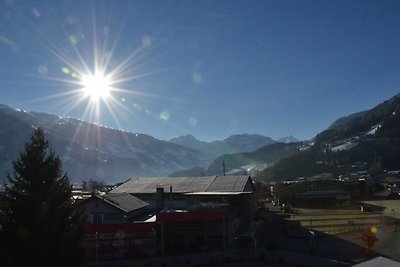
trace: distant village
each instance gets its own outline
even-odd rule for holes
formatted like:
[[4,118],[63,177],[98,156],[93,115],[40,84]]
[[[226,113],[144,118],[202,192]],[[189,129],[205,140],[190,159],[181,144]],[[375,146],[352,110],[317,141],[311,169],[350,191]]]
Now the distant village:
[[287,180],[280,182],[271,182],[269,190],[272,197],[272,203],[275,205],[286,205],[286,207],[293,207],[324,208],[328,207],[341,208],[359,206],[359,201],[365,201],[383,198],[400,199],[400,170],[388,171],[372,176],[365,170],[366,163],[360,163],[349,167],[355,170],[347,175],[339,175],[336,179],[331,173],[317,175],[310,177],[300,177],[294,180]]

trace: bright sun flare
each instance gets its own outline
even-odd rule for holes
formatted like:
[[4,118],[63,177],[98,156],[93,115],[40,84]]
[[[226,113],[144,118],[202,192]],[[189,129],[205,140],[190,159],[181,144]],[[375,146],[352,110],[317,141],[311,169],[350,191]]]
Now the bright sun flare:
[[83,90],[86,97],[90,97],[91,99],[96,101],[100,99],[106,99],[110,94],[112,81],[111,81],[110,77],[106,76],[102,74],[97,74],[93,75],[89,74],[91,75],[86,75],[82,76],[81,81],[81,82],[83,86]]

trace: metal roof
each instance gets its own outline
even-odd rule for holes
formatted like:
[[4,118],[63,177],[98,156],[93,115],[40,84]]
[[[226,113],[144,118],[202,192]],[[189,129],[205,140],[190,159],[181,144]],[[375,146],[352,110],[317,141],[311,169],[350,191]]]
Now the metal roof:
[[164,188],[164,192],[169,192],[172,186],[172,193],[182,193],[205,192],[244,192],[248,180],[251,179],[250,176],[244,175],[240,176],[218,176],[196,177],[159,178],[143,178],[131,179],[111,191],[110,193],[125,193],[136,194],[155,193],[157,188],[160,187]]
[[252,192],[194,192],[192,193],[185,193],[185,195],[190,196],[235,196],[239,195],[248,194]]
[[242,175],[243,176],[218,176],[209,186],[206,191],[207,192],[243,192],[245,188],[247,182],[250,176],[246,176]]
[[114,206],[123,211],[128,213],[132,211],[140,209],[149,205],[148,203],[141,200],[127,193],[116,193],[118,194],[112,193],[114,194],[109,194],[98,196],[97,197],[102,200]]

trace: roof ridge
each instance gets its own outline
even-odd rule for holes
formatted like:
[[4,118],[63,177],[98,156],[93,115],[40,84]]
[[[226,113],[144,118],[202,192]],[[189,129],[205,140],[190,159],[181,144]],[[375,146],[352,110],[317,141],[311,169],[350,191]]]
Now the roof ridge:
[[214,175],[214,177],[212,181],[210,182],[205,190],[205,192],[207,192],[210,186],[211,186],[218,176],[219,175]]
[[110,200],[101,196],[97,196],[97,197],[106,202],[121,210],[125,212],[130,212],[124,209],[118,204],[113,201]]

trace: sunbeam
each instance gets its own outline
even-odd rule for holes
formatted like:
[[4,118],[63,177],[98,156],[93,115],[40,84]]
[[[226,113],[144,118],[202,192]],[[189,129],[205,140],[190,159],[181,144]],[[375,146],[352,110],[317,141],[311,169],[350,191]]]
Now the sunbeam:
[[[140,33],[136,44],[125,45],[126,31],[122,24],[127,23],[130,18],[123,16],[111,21],[105,20],[94,6],[93,13],[81,18],[63,20],[55,19],[57,23],[40,27],[36,26],[45,17],[36,17],[29,27],[43,50],[48,61],[40,61],[37,65],[35,78],[42,82],[47,87],[51,86],[54,90],[41,97],[24,100],[30,104],[41,102],[53,105],[59,115],[66,117],[74,117],[81,121],[75,131],[71,136],[71,149],[74,142],[90,149],[90,142],[101,142],[100,133],[93,128],[97,135],[83,136],[83,128],[89,127],[83,121],[99,125],[103,124],[120,129],[127,128],[124,124],[127,120],[144,125],[149,125],[148,119],[169,122],[170,113],[163,111],[158,111],[149,106],[141,110],[133,109],[132,102],[140,103],[141,99],[146,103],[164,101],[177,102],[176,96],[170,96],[156,93],[152,90],[146,90],[144,81],[163,75],[175,68],[171,64],[167,67],[159,65],[160,60],[175,48],[156,49],[157,45],[164,40],[155,38],[145,33]],[[52,13],[55,18],[61,17],[60,13]],[[153,65],[151,69],[147,67]]]

